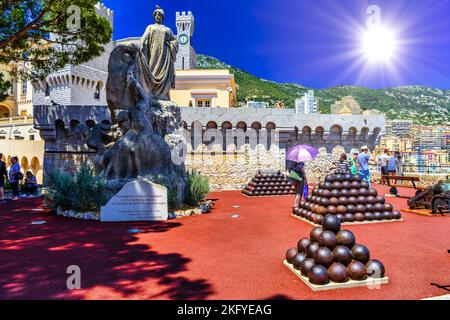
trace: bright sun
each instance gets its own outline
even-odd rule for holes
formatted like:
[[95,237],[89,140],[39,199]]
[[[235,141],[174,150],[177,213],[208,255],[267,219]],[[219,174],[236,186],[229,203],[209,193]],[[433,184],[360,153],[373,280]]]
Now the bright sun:
[[394,56],[397,46],[395,35],[392,31],[386,28],[380,27],[376,27],[366,31],[363,36],[363,40],[362,44],[364,53],[371,62],[387,62],[391,60]]

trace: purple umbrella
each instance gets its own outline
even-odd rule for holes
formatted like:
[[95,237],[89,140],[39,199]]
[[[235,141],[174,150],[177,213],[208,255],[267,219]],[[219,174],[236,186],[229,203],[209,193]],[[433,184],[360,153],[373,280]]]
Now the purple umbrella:
[[302,162],[313,160],[319,153],[319,151],[312,147],[308,145],[298,145],[288,150],[287,154],[286,159],[297,163]]

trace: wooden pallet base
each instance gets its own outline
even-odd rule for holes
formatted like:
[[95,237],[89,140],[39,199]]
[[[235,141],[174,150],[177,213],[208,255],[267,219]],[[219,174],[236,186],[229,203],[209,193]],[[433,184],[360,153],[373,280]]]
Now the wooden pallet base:
[[[374,221],[354,222],[345,222],[341,224],[342,226],[361,225],[375,224],[386,223],[390,223],[401,222],[405,221],[402,219],[398,219],[400,220],[386,220]],[[320,226],[320,225],[301,217],[291,214],[291,216],[297,219],[310,224],[314,226]]]
[[380,279],[371,279],[369,278],[363,281],[358,281],[350,280],[344,283],[339,283],[331,282],[325,285],[316,285],[311,283],[308,278],[303,276],[300,271],[296,270],[291,264],[284,260],[283,263],[286,267],[304,282],[311,290],[316,291],[336,290],[337,289],[352,288],[365,286],[370,287],[378,286],[384,284],[388,284],[390,279],[386,276]]

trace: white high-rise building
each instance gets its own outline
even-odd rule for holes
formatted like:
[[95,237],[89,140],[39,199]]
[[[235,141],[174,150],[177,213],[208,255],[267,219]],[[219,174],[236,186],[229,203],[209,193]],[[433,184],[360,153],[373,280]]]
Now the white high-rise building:
[[177,12],[176,16],[177,38],[179,42],[179,50],[177,54],[177,59],[175,65],[176,70],[189,70],[196,69],[197,65],[197,56],[192,44],[191,40],[194,32],[194,22],[195,22],[193,14],[189,11],[188,13],[184,12]]
[[299,114],[317,114],[318,112],[318,102],[317,98],[315,98],[313,90],[308,90],[302,98],[299,98],[295,100],[295,105],[296,113]]

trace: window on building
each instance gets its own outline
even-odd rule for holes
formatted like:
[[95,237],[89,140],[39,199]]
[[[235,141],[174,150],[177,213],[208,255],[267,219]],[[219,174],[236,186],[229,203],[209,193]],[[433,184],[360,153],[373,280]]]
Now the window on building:
[[94,99],[99,100],[100,100],[100,84],[101,86],[100,82],[97,82],[95,89],[94,95]]
[[24,137],[16,135],[14,136],[15,140],[24,140]]
[[50,95],[50,87],[48,83],[46,83],[45,92],[45,97],[49,97]]
[[28,82],[27,80],[23,80],[22,85],[22,95],[27,95],[28,89]]
[[27,116],[27,111],[25,110],[21,110],[20,115],[23,116]]
[[197,107],[204,107],[208,108],[211,107],[211,99],[200,99],[198,100],[197,101]]
[[35,135],[29,135],[29,139],[30,141],[34,141],[35,139]]

